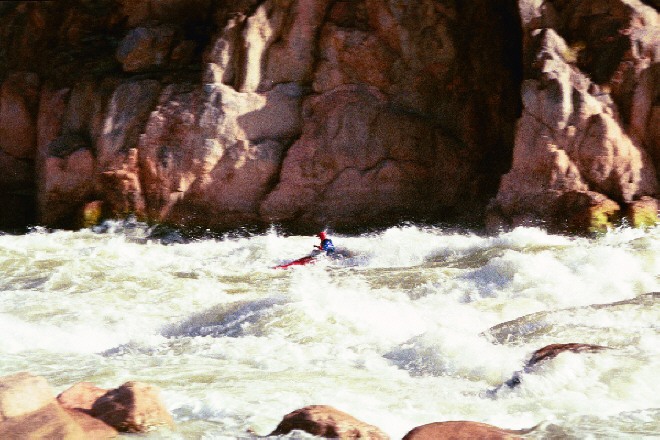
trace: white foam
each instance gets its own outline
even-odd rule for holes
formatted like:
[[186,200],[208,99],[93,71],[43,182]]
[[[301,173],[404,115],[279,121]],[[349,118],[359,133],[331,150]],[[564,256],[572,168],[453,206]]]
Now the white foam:
[[32,351],[41,350],[56,353],[95,353],[113,347],[122,341],[115,333],[101,329],[91,329],[84,325],[77,325],[62,327],[51,325],[24,321],[5,314],[0,314],[0,333],[12,336],[0,338],[0,353],[19,353],[25,351]]
[[[227,237],[167,246],[135,239],[118,224],[108,233],[39,231],[23,236],[0,236],[0,331],[13,337],[0,339],[0,354],[34,368],[36,372],[59,370],[62,377],[101,381],[103,386],[116,386],[126,380],[156,381],[164,390],[167,402],[187,437],[232,437],[252,428],[262,435],[272,430],[284,414],[309,404],[329,404],[385,429],[395,439],[421,423],[461,418],[521,429],[545,420],[567,427],[580,418],[606,414],[626,423],[618,414],[660,406],[655,378],[658,366],[658,307],[652,306],[584,307],[629,299],[658,288],[660,272],[660,236],[657,228],[647,231],[620,229],[594,239],[557,236],[536,228],[521,228],[494,236],[447,232],[439,228],[401,227],[362,236],[331,235],[337,247],[360,257],[343,266],[329,259],[290,270],[272,270],[273,266],[308,254],[319,239],[309,236],[282,236],[275,232],[247,237]],[[613,346],[615,350],[596,353],[565,353],[524,375],[519,388],[499,391],[494,399],[482,397],[521,369],[533,351],[549,343],[582,342]],[[67,360],[67,353],[85,357],[84,370]],[[491,339],[488,328],[512,320]],[[0,355],[0,371],[13,371],[13,365],[4,364]],[[591,431],[577,432],[587,438]]]

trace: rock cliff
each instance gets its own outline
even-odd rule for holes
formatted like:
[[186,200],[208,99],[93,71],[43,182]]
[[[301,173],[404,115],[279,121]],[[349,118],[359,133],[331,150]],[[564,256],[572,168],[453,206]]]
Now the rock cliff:
[[660,103],[660,31],[657,11],[635,0],[609,1],[574,1],[530,2],[520,9],[524,32],[525,75],[521,88],[523,111],[516,128],[512,169],[503,176],[497,196],[491,205],[490,217],[513,226],[542,220],[549,226],[573,230],[598,229],[607,226],[614,216],[627,213],[632,223],[644,223],[640,211],[649,211],[652,223],[657,215],[657,175],[660,140],[658,134]]
[[628,209],[634,218],[655,219],[660,118],[658,8],[635,0],[538,1],[534,0],[420,0],[412,3],[393,0],[64,0],[37,2],[2,2],[0,8],[0,141],[0,227],[17,227],[36,223],[58,227],[80,227],[90,205],[107,217],[120,217],[130,213],[152,221],[217,228],[278,223],[294,227],[350,228],[411,219],[441,220],[486,218],[492,228],[541,221],[554,226],[592,227],[595,219]]

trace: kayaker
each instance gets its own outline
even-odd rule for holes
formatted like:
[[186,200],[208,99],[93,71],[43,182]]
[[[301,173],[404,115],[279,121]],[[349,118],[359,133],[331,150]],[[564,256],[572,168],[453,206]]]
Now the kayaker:
[[327,255],[330,255],[335,252],[335,248],[333,243],[331,239],[327,238],[327,233],[323,231],[319,233],[318,232],[317,236],[321,241],[320,245],[313,246],[315,247],[315,248],[326,252]]

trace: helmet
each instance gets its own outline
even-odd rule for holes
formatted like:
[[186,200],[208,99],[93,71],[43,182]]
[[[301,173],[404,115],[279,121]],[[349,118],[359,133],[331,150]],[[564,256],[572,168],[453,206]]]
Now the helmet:
[[317,233],[317,237],[318,237],[322,240],[326,239],[327,235],[326,232],[322,232],[324,231]]

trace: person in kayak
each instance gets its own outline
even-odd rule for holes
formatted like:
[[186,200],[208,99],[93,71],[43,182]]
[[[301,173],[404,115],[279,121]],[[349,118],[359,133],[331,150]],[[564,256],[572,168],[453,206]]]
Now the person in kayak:
[[323,231],[316,235],[321,241],[320,245],[313,246],[318,250],[325,251],[327,255],[331,255],[335,252],[335,248],[333,243],[331,239],[327,238],[327,233]]

